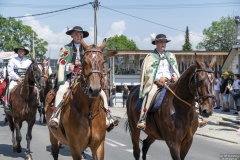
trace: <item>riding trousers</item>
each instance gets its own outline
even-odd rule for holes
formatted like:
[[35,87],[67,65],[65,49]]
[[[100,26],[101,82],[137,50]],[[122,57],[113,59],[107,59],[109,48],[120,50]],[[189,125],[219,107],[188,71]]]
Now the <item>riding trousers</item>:
[[[150,91],[144,99],[142,105],[140,119],[146,119],[147,113],[149,108],[154,95],[157,91],[158,90],[158,86],[155,84],[153,84],[151,89],[150,90]],[[145,108],[146,112],[143,111]]]

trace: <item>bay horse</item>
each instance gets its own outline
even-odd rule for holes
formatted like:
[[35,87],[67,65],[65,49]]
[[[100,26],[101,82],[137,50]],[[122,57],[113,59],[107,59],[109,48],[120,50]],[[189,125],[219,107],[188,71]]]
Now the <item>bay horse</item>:
[[[66,101],[62,109],[61,114],[59,126],[56,130],[52,130],[52,127],[47,127],[49,128],[51,147],[51,152],[53,156],[54,160],[57,160],[59,151],[58,141],[65,145],[69,145],[72,158],[74,160],[80,160],[82,152],[88,147],[92,150],[92,156],[94,160],[104,160],[104,145],[106,130],[106,119],[104,110],[102,109],[103,103],[100,97],[102,75],[103,73],[103,64],[104,60],[102,51],[106,45],[106,38],[100,46],[94,46],[96,45],[88,46],[82,39],[81,44],[84,50],[85,50],[82,61],[82,73],[78,79],[79,83],[75,83],[72,87],[70,94],[69,101]],[[48,97],[50,96],[50,91],[46,99],[46,117],[48,122],[53,112],[52,107],[53,107],[52,103],[47,102]]]
[[108,102],[110,98],[110,92],[109,94],[110,90],[110,81],[109,72],[113,69],[110,68],[108,69],[107,69],[103,71],[102,84],[102,90],[105,92],[107,99]]
[[[213,97],[211,93],[211,89],[212,81],[208,76],[214,72],[208,69],[200,60],[197,56],[195,59],[195,64],[190,66],[180,77],[177,82],[169,87],[173,92],[167,89],[165,96],[160,106],[155,113],[148,112],[148,117],[146,123],[146,129],[143,131],[148,135],[146,139],[143,140],[142,153],[142,159],[146,160],[147,151],[152,143],[156,140],[164,140],[169,148],[172,159],[177,160],[183,160],[187,154],[191,146],[193,140],[193,136],[196,131],[198,127],[198,117],[195,108],[195,97],[199,104],[200,104],[202,116],[206,117],[210,116],[213,112],[213,107],[211,102]],[[127,101],[127,113],[128,119],[126,122],[126,131],[129,129],[133,146],[133,154],[135,159],[138,160],[140,159],[140,155],[139,140],[141,130],[136,127],[140,116],[140,112],[137,106],[138,101],[139,97],[139,86],[135,86],[131,91]],[[212,60],[209,66],[212,70],[216,61]]]
[[54,89],[56,85],[55,82],[56,84],[55,80],[56,82],[56,76],[55,74],[51,74],[46,80],[45,78],[45,87],[42,91],[41,89],[40,96],[41,105],[38,109],[39,114],[40,116],[39,121],[42,125],[42,123],[44,124],[46,123],[45,108],[45,101],[47,93],[52,89]]
[[[15,153],[15,151],[19,153],[22,151],[21,144],[22,136],[20,132],[22,125],[23,121],[26,121],[28,125],[27,128],[26,140],[27,140],[26,158],[27,160],[31,160],[32,158],[30,148],[30,144],[32,137],[32,129],[34,125],[36,118],[36,114],[38,105],[38,101],[39,102],[37,98],[39,97],[38,93],[35,87],[36,86],[40,89],[44,88],[45,83],[44,82],[44,77],[42,73],[42,65],[34,60],[35,59],[31,59],[32,61],[31,65],[29,67],[26,71],[25,76],[23,82],[19,84],[15,87],[12,90],[10,94],[10,99],[9,101],[11,105],[11,110],[9,111],[5,111],[9,124],[10,129],[12,133],[13,150]],[[16,138],[14,135],[14,130],[16,130]]]

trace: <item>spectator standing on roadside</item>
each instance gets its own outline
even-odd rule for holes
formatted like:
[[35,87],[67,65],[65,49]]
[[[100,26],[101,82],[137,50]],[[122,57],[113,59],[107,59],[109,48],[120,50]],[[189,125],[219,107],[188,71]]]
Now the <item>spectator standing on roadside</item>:
[[110,101],[109,99],[110,103],[110,107],[113,107],[115,103],[114,104],[114,100],[116,97],[116,85],[114,84],[113,83],[112,88],[110,92]]
[[126,102],[129,92],[129,90],[126,84],[124,84],[124,86],[122,90],[123,96],[122,94],[123,100],[123,109],[125,105],[126,108]]
[[223,101],[223,107],[222,111],[225,112],[230,112],[229,107],[229,100],[228,102],[229,94],[229,88],[228,90],[227,86],[229,82],[229,77],[228,79],[229,73],[227,71],[223,73],[223,78],[224,78],[221,84],[220,89],[222,95]]
[[214,109],[220,109],[220,100],[221,96],[220,89],[220,85],[222,80],[221,79],[219,71],[217,74],[216,72],[215,78],[213,83],[214,85],[214,91],[215,101],[216,107],[215,105]]

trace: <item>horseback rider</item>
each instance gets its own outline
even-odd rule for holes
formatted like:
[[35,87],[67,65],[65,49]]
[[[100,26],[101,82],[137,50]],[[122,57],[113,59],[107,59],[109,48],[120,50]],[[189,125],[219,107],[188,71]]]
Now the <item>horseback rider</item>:
[[158,34],[152,42],[152,44],[156,46],[155,50],[151,53],[148,54],[145,58],[142,66],[140,92],[139,97],[142,102],[140,119],[137,125],[137,127],[143,130],[146,128],[146,121],[148,110],[149,108],[154,95],[157,91],[159,87],[163,87],[164,83],[167,82],[176,82],[180,75],[178,70],[178,66],[176,58],[174,54],[170,52],[165,51],[166,45],[166,43],[170,42],[164,34]]
[[17,84],[22,82],[26,71],[31,64],[33,62],[25,57],[29,52],[29,49],[26,47],[21,46],[19,47],[14,49],[14,52],[19,55],[17,57],[13,57],[9,62],[7,68],[8,74],[11,80],[9,86],[8,90],[7,91],[7,99],[4,107],[5,111],[9,111],[10,109],[9,98],[11,90],[17,85]]
[[52,74],[52,70],[48,63],[48,60],[44,59],[41,59],[41,63],[43,64],[44,72],[44,78],[47,79],[48,79],[48,77]]
[[[60,49],[60,53],[58,63],[58,69],[57,73],[58,83],[59,88],[56,94],[54,105],[54,111],[52,116],[49,121],[49,126],[52,128],[57,128],[59,124],[61,110],[63,97],[66,91],[68,90],[72,76],[73,76],[72,73],[76,68],[77,67],[81,66],[81,60],[83,59],[82,50],[81,42],[82,38],[85,38],[89,36],[88,32],[83,30],[81,26],[76,26],[72,28],[73,29],[67,31],[66,34],[71,36],[72,37],[72,41],[68,44],[64,46]],[[114,121],[111,117],[109,113],[106,113],[107,119],[109,119],[107,126],[110,126],[106,129],[109,131],[115,126],[118,124],[118,120]],[[105,93],[101,89],[100,96],[103,98],[104,102],[104,106],[106,110],[108,110],[108,106],[107,99]]]

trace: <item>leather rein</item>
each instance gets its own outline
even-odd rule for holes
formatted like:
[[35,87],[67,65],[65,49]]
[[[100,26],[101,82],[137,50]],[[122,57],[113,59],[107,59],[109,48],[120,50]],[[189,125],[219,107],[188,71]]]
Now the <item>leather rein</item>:
[[[204,96],[199,96],[199,94],[197,90],[197,85],[196,86],[195,84],[196,96],[196,101],[199,102],[200,102],[200,99],[204,99],[201,101],[203,102],[203,100],[207,98],[212,98],[215,96],[211,94],[210,95],[209,86],[208,89],[209,94],[208,94]],[[192,107],[192,105],[179,97],[180,96],[177,96],[173,90],[165,83],[164,82],[164,87],[165,87],[178,99],[189,106]],[[214,71],[209,69],[195,69],[194,75],[194,79],[196,85],[197,84],[197,77],[198,72],[202,71],[205,72],[210,73],[214,73]],[[212,83],[212,79],[211,81],[208,75],[208,78],[210,82],[211,83]],[[200,104],[202,104],[201,102]]]

